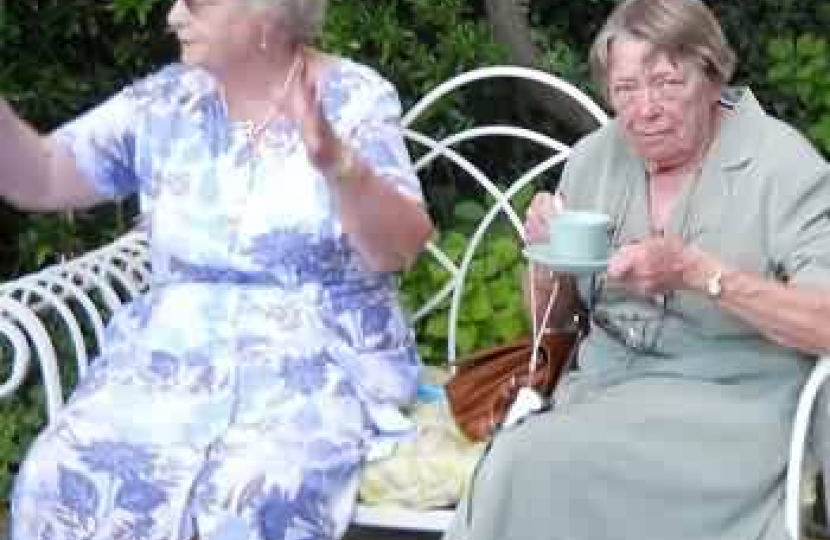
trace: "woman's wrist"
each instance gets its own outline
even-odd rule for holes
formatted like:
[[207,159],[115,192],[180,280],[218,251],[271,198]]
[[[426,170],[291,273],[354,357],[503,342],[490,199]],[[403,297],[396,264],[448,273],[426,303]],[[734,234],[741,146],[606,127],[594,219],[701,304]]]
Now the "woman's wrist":
[[721,280],[726,271],[724,265],[714,257],[703,251],[698,249],[693,249],[687,254],[690,258],[690,262],[686,264],[686,269],[683,276],[683,280],[686,288],[706,295],[710,297],[716,298],[720,296]]
[[322,170],[324,175],[330,180],[339,184],[347,184],[353,182],[359,175],[359,160],[354,151],[345,144],[339,143],[333,162]]

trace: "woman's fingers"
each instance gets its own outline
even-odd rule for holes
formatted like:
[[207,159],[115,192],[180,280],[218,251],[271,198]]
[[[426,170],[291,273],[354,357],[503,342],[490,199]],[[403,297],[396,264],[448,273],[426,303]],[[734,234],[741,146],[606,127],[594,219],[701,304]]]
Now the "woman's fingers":
[[526,213],[525,229],[526,239],[528,243],[538,243],[545,242],[549,239],[548,225],[551,217],[564,209],[564,201],[561,194],[552,194],[548,192],[543,192],[535,195]]
[[684,287],[684,277],[693,255],[679,237],[672,235],[667,236],[651,237],[622,246],[613,254],[606,273],[609,278],[622,283],[632,290],[649,294],[657,294]]
[[295,81],[296,89],[290,100],[290,114],[299,124],[305,146],[309,157],[316,167],[325,172],[331,169],[338,160],[340,155],[343,150],[341,142],[336,135],[326,115],[317,85],[308,64],[301,59],[298,68]]

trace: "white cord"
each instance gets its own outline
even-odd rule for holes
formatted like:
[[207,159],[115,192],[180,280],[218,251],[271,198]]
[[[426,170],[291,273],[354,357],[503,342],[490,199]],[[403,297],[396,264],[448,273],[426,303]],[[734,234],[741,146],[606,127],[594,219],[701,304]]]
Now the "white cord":
[[[553,281],[554,285],[550,293],[547,305],[542,320],[537,324],[537,318],[535,297],[534,274],[535,265],[532,261],[529,266],[530,284],[530,294],[532,325],[532,329],[533,337],[532,342],[533,346],[530,361],[530,374],[534,373],[538,363],[538,353],[541,342],[544,336],[555,299],[559,292],[560,280],[555,278]],[[532,378],[528,381],[528,385],[532,383]]]
[[508,409],[503,425],[509,427],[520,421],[529,414],[541,410],[544,406],[544,400],[532,385],[533,377],[538,359],[538,351],[559,286],[559,281],[555,279],[555,286],[551,293],[545,313],[540,325],[536,323],[534,284],[533,280],[534,274],[534,264],[530,262],[530,284],[531,312],[533,320],[533,337],[532,341],[533,347],[530,359],[530,370],[527,383],[519,389],[513,402]]

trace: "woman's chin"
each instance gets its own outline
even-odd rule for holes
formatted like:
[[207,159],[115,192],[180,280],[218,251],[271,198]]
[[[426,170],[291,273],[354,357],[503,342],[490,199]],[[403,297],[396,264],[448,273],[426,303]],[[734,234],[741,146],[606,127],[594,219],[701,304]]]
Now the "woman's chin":
[[196,56],[184,53],[180,54],[180,62],[185,65],[193,67],[203,67],[203,60]]
[[640,140],[635,143],[635,149],[637,154],[642,158],[648,161],[663,161],[669,159],[679,152],[664,140],[652,140],[644,141]]
[[206,63],[205,55],[200,52],[196,46],[182,46],[180,54],[180,62],[189,66],[200,67],[204,67]]

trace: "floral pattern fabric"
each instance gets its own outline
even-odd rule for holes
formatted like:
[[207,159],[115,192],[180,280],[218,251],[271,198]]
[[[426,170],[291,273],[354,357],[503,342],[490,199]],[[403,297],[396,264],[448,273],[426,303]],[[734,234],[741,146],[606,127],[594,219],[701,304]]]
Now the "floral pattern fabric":
[[[99,191],[117,198],[138,191],[148,206],[154,282],[150,292],[114,314],[101,353],[62,411],[35,442],[18,475],[13,498],[13,540],[156,539],[210,540],[325,539],[341,537],[351,517],[360,467],[374,443],[401,435],[408,425],[397,409],[414,397],[419,366],[413,334],[398,304],[392,275],[371,272],[341,230],[336,201],[330,197],[325,179],[309,164],[297,124],[281,118],[269,124],[264,143],[252,149],[248,139],[249,125],[229,120],[216,80],[202,70],[174,65],[136,83],[52,135],[74,154],[79,167]],[[399,103],[393,87],[368,67],[343,59],[331,67],[318,86],[325,113],[337,131],[380,176],[418,201],[422,193],[401,136]]]

